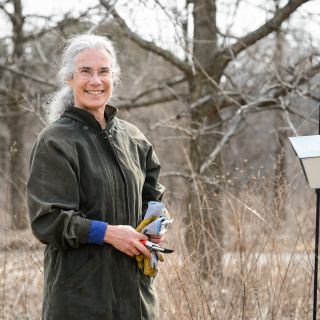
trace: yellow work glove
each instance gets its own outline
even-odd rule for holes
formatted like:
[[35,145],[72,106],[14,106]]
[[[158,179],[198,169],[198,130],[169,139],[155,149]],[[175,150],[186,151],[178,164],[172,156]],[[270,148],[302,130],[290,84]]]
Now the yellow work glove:
[[[138,264],[138,268],[143,272],[145,276],[154,277],[157,273],[157,272],[156,268],[152,267],[151,268],[151,263],[150,258],[143,254],[141,254],[135,257]],[[158,216],[152,216],[152,217],[144,219],[135,230],[140,233],[142,229],[158,218]],[[164,261],[164,257],[160,253],[156,253],[159,260],[159,261],[163,262]]]
[[[141,254],[135,257],[138,263],[138,268],[143,272],[145,276],[154,277],[155,277],[157,273],[157,269],[153,267],[151,267],[151,259],[143,254]],[[163,262],[164,260],[164,258],[162,254],[158,252],[156,254],[158,258],[159,261]]]
[[158,216],[153,216],[149,218],[145,218],[138,226],[135,230],[138,232],[142,232],[140,231],[152,222],[158,218]]

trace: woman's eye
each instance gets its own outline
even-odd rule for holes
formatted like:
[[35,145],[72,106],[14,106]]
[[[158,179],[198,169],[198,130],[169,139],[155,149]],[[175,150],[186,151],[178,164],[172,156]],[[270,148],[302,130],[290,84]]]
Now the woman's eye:
[[80,72],[81,75],[86,76],[91,76],[91,74],[90,70],[86,69],[82,69]]
[[107,70],[101,70],[99,73],[100,76],[103,77],[108,77],[110,75],[110,71],[106,69]]

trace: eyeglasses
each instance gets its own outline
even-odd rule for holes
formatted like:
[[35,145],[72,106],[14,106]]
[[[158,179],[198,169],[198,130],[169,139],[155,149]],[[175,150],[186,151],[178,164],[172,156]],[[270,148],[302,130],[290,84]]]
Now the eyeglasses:
[[[92,79],[95,73],[96,72],[92,69],[88,67],[81,67],[83,68],[79,68],[79,69],[76,73],[83,79],[88,80]],[[100,80],[108,78],[111,78],[112,74],[111,69],[109,68],[101,68],[97,73]]]

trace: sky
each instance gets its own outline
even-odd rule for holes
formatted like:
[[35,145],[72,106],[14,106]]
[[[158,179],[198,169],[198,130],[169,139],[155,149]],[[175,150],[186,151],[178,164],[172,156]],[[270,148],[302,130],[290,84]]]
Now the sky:
[[[134,30],[141,34],[148,40],[157,40],[162,46],[168,49],[175,50],[175,43],[177,27],[168,22],[168,15],[161,10],[155,10],[154,1],[124,0],[118,0],[116,8]],[[270,14],[266,16],[264,8],[269,5],[273,5],[274,0],[244,0],[239,2],[240,4],[237,10],[232,10],[235,0],[217,0],[217,6],[218,10],[217,21],[218,25],[223,32],[229,31],[236,36],[240,36],[259,27],[265,20],[271,16]],[[66,12],[71,11],[75,13],[86,9],[88,5],[93,6],[98,3],[98,0],[33,0],[22,0],[24,10],[24,14],[35,14],[47,16],[58,16]],[[315,46],[320,44],[320,0],[312,0],[302,6],[290,21],[290,25],[307,36],[308,32],[314,38]],[[0,39],[10,33],[10,29],[6,17],[0,13]],[[184,4],[184,0],[180,0],[174,2],[182,11]],[[165,6],[172,4],[171,0],[161,0],[160,2]],[[39,24],[43,23],[44,19],[36,19],[34,23]],[[147,3],[147,7],[141,4],[141,2]],[[281,0],[282,5],[288,1]],[[313,14],[312,19],[308,14]]]

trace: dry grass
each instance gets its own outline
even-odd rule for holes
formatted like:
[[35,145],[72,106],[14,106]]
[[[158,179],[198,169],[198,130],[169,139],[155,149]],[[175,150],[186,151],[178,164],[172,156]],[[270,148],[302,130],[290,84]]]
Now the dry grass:
[[[28,243],[26,239],[31,238],[30,230],[22,232],[15,232],[11,237],[15,239],[12,243],[8,242],[8,246],[0,251],[0,261],[1,265],[0,274],[0,319],[40,319],[42,293],[43,287],[43,272],[42,268],[43,260],[43,250],[37,246]],[[26,241],[16,241],[15,238],[19,234]]]
[[300,319],[310,319],[310,303],[312,271],[311,259],[306,252],[295,252],[294,248],[291,252],[264,251],[268,244],[266,239],[265,246],[252,248],[248,251],[229,252],[224,254],[223,279],[210,279],[202,282],[197,271],[190,259],[183,259],[177,256],[171,258],[162,268],[160,276],[157,280],[161,299],[162,315],[161,319]]
[[[156,280],[161,306],[161,319],[310,319],[312,311],[312,296],[313,248],[315,196],[306,188],[308,196],[304,197],[304,202],[296,197],[296,187],[290,186],[286,204],[286,217],[280,217],[274,214],[270,202],[271,188],[261,179],[254,179],[245,187],[241,186],[241,192],[234,193],[227,191],[223,195],[223,211],[225,236],[223,266],[223,278],[201,280],[196,265],[192,259],[192,253],[184,247],[184,227],[182,214],[175,209],[175,219],[167,245],[175,248],[175,253],[167,257]],[[43,281],[42,276],[42,249],[33,238],[29,231],[12,233],[8,231],[5,245],[0,254],[0,293],[1,319],[40,319],[41,302]],[[238,190],[236,186],[227,190]]]
[[[272,187],[265,177],[253,176],[245,187],[238,181],[229,181],[223,193],[223,211],[225,235],[223,261],[223,277],[219,279],[213,279],[201,280],[197,268],[190,258],[192,254],[183,247],[183,220],[176,219],[172,234],[178,253],[168,259],[167,263],[162,267],[160,276],[157,280],[161,299],[162,313],[162,319],[310,319],[312,313],[314,224],[315,216],[315,196],[307,187],[302,187],[302,192],[306,192],[303,198],[297,196],[298,180],[284,187],[286,192],[279,196],[286,202],[285,213],[275,213],[272,203]],[[305,186],[305,182],[299,178],[299,183]]]

